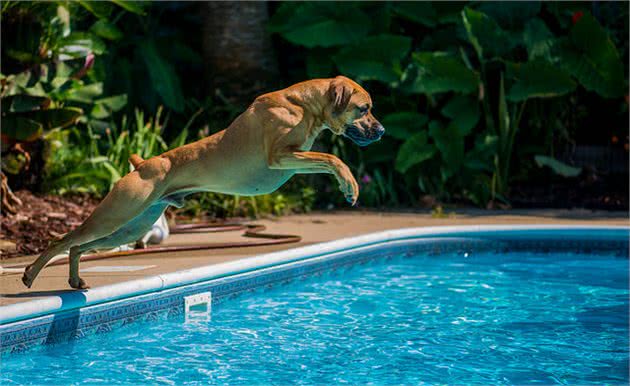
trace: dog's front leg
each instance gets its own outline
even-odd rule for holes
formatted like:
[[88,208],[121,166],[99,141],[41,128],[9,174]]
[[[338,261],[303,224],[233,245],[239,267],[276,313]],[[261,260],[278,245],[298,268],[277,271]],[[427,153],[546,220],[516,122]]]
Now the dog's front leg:
[[272,169],[276,169],[293,170],[297,173],[302,173],[306,174],[315,173],[326,173],[333,174],[339,183],[340,189],[348,202],[355,206],[359,193],[359,187],[357,182],[347,165],[336,156],[324,153],[305,151],[294,151],[296,152],[284,153],[275,156],[268,165]]

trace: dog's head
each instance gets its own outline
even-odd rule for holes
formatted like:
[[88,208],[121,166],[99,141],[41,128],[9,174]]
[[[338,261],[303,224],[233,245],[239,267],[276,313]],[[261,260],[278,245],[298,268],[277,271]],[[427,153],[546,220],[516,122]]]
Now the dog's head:
[[375,118],[371,113],[372,105],[372,101],[369,94],[360,85],[348,78],[339,76],[331,80],[327,95],[330,102],[326,112],[326,122],[331,131],[338,135],[344,135],[360,146],[365,146],[380,139],[386,130],[383,127]]

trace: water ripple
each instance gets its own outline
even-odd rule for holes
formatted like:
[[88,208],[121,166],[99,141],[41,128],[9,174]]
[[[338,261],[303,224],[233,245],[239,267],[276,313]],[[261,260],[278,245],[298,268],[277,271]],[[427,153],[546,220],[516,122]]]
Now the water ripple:
[[515,253],[500,255],[476,253],[468,255],[398,257],[384,262],[366,264],[263,291],[257,291],[215,306],[211,321],[186,325],[181,318],[129,325],[111,333],[91,336],[83,340],[2,358],[0,384],[187,384],[422,384],[426,383],[469,384],[628,384],[628,260],[608,256],[568,254],[546,255]]

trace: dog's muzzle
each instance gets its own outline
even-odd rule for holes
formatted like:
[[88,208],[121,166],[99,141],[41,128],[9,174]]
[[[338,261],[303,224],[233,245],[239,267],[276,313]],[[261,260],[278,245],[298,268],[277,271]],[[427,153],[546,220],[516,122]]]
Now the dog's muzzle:
[[359,146],[366,146],[374,142],[379,140],[385,132],[384,127],[379,123],[372,126],[367,129],[361,129],[354,125],[348,125],[345,130],[344,135],[349,138]]

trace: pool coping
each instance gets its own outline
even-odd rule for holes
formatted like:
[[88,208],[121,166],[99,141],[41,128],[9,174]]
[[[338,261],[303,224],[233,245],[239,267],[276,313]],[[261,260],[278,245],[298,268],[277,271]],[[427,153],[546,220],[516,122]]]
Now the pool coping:
[[[478,226],[450,226],[407,228],[373,233],[276,252],[243,258],[238,260],[167,273],[90,289],[85,291],[67,292],[61,294],[0,307],[0,326],[39,317],[121,300],[207,281],[241,274],[336,253],[375,245],[407,240],[428,238],[489,237],[516,237],[520,231],[528,231],[527,237],[535,236],[544,239],[546,231],[555,230],[553,237],[558,238],[557,231],[565,231],[571,234],[595,229],[613,231],[616,238],[630,234],[630,226],[584,225],[480,225]],[[589,238],[589,233],[582,233],[580,237]]]

